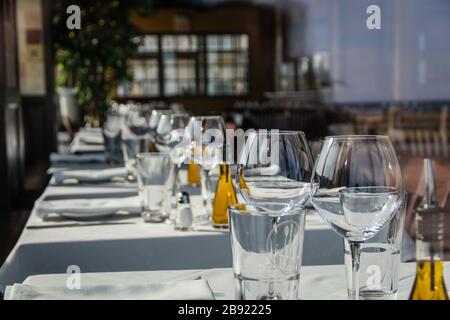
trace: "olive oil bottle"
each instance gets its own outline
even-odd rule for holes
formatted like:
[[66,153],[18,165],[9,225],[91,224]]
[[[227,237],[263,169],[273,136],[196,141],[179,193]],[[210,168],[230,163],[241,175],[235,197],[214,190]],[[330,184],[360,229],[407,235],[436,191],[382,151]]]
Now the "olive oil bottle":
[[213,227],[224,228],[228,227],[228,207],[233,204],[237,204],[237,197],[232,183],[232,179],[230,167],[230,164],[220,164],[219,167],[220,171],[220,175],[217,184],[213,203],[212,220]]
[[187,176],[188,184],[193,185],[199,185],[200,183],[200,175],[199,168],[198,164],[193,163],[189,163],[187,166]]
[[243,171],[242,169],[243,168],[239,169],[239,178],[238,182],[239,184],[239,188],[247,193],[250,193],[249,189],[247,185],[244,180]]
[[[187,181],[189,185],[196,186],[200,184],[201,180],[200,173],[200,169],[198,164],[191,160],[192,161],[188,163],[187,168]],[[195,159],[195,158],[194,154],[195,150],[193,146],[191,146],[190,149],[192,158]]]
[[444,280],[443,260],[444,236],[444,213],[437,203],[434,177],[432,163],[430,159],[424,159],[425,184],[426,188],[424,197],[421,204],[416,210],[416,255],[417,265],[416,276],[410,296],[410,300],[448,300],[449,298]]

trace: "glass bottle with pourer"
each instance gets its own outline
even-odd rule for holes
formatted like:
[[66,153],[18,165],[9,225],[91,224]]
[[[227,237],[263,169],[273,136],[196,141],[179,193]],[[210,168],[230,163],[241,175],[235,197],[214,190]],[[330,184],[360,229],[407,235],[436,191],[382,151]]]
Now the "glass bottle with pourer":
[[231,154],[232,154],[230,146],[224,145],[216,148],[216,152],[222,152],[222,159],[219,164],[219,170],[220,172],[218,181],[216,187],[212,212],[212,225],[216,228],[228,228],[228,208],[230,205],[237,204],[237,196],[233,185],[231,171]]
[[444,211],[438,206],[436,194],[435,181],[431,159],[424,159],[425,191],[424,197],[420,205],[416,210],[416,258],[417,264],[415,281],[409,299],[412,300],[448,300],[449,298],[444,280],[444,264],[443,260],[444,248]]

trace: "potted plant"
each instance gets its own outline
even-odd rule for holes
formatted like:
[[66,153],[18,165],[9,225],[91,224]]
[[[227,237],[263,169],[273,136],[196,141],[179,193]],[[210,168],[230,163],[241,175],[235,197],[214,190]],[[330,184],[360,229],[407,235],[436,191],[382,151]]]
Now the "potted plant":
[[[132,9],[142,13],[147,13],[151,7],[150,0],[125,0],[103,1],[81,0],[55,0],[53,7],[53,44],[56,67],[56,83],[61,105],[61,113],[72,121],[76,121],[79,111],[77,105],[81,108],[84,115],[88,115],[92,122],[96,122],[105,111],[111,99],[118,84],[131,79],[127,69],[127,60],[136,56],[139,43],[136,37],[140,34],[140,30],[130,21],[129,17]],[[69,15],[65,12],[70,5],[79,5],[81,15],[81,29],[69,30],[66,25],[66,21]]]
[[58,95],[58,99],[61,117],[64,125],[70,132],[72,125],[76,126],[80,124],[80,112],[76,98],[77,90],[74,84],[72,75],[73,71],[70,64],[65,57],[61,55],[67,55],[67,51],[63,50],[59,50],[56,55],[56,61],[58,61],[56,67],[56,90]]

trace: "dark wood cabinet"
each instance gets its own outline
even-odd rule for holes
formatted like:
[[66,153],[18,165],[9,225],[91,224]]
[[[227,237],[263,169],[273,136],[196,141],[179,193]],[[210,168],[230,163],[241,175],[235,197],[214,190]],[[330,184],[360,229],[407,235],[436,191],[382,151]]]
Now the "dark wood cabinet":
[[7,211],[11,205],[14,198],[19,195],[23,184],[24,168],[24,145],[23,132],[22,109],[18,82],[17,47],[17,33],[15,17],[15,0],[4,0],[0,2],[0,195],[0,215]]

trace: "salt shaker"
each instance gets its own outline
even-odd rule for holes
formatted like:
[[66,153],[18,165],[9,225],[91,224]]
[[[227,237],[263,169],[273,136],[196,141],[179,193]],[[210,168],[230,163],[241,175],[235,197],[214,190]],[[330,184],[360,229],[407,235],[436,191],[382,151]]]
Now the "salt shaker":
[[175,230],[187,231],[192,229],[193,221],[193,216],[190,203],[189,194],[186,192],[179,192],[177,199],[178,199],[177,214],[175,221]]

